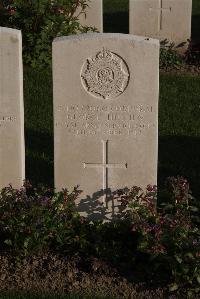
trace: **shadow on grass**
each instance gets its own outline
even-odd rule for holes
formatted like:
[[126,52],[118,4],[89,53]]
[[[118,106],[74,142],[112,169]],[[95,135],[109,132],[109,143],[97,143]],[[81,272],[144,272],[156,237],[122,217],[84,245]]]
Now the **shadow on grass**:
[[189,181],[192,192],[195,197],[200,196],[200,138],[191,137],[183,136],[167,136],[159,138],[159,147],[158,180],[158,184],[161,189],[167,176],[176,176],[178,175],[183,176]]
[[117,33],[129,33],[129,15],[128,11],[126,12],[120,12],[108,13],[104,13],[103,21],[104,23],[104,32],[106,33],[110,32]]
[[200,41],[200,14],[198,15],[193,15],[192,18],[192,39],[196,44],[196,42],[199,43]]
[[26,178],[30,180],[33,184],[43,184],[48,186],[53,187],[54,183],[54,176],[53,153],[53,138],[50,134],[38,132],[30,130],[26,130],[25,134],[26,136]]

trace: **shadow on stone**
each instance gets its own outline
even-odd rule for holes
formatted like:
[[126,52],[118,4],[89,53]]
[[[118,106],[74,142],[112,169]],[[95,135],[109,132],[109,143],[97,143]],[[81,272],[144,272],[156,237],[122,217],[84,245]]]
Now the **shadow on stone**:
[[[103,221],[118,220],[124,216],[121,206],[119,194],[119,190],[113,191],[109,188],[105,190],[100,190],[96,192],[91,196],[86,196],[86,198],[81,199],[77,206],[77,211],[81,213],[86,213],[89,221],[98,221],[102,220]],[[127,190],[127,188],[124,188],[123,191]],[[106,195],[105,202],[104,200],[104,196]]]

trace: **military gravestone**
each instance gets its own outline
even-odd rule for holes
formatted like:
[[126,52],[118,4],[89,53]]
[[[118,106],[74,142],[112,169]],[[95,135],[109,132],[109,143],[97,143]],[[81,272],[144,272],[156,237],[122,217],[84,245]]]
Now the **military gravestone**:
[[135,185],[144,187],[148,184],[157,184],[157,149],[159,70],[159,41],[135,36],[119,34],[82,34],[84,35],[57,38],[53,43],[53,70],[54,92],[54,126],[55,176],[55,183],[57,190],[66,187],[72,187],[79,184],[83,192],[79,206],[79,211],[91,214],[95,217],[111,218],[117,211],[117,202],[109,199],[109,194],[116,189]]
[[22,186],[25,175],[25,165],[24,158],[25,160],[24,143],[24,122],[23,99],[23,80],[22,57],[22,43],[21,32],[17,30],[0,27],[0,108],[0,164],[0,188],[4,187],[10,184],[17,188]]
[[191,36],[191,24],[192,4],[192,0],[129,0],[129,30],[130,34],[132,34],[156,38],[162,40],[166,39],[178,45],[187,41]]
[[96,28],[99,32],[103,32],[103,5],[102,0],[91,0],[87,2],[88,6],[86,8],[85,13],[81,13],[79,16],[79,18],[81,25],[86,26],[91,26]]

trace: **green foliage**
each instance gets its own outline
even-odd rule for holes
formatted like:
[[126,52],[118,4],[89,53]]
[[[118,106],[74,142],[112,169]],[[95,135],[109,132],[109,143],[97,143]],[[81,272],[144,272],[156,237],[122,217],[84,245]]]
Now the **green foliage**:
[[[192,205],[193,199],[189,190],[189,185],[187,181],[181,177],[175,178],[172,177],[167,180],[167,192],[164,197],[165,201],[156,206],[156,201],[157,195],[156,186],[147,186],[145,193],[139,187],[135,187],[121,195],[122,209],[127,217],[132,221],[132,231],[137,238],[137,250],[148,255],[151,267],[156,271],[168,273],[171,277],[172,283],[169,288],[170,291],[175,291],[181,288],[196,292],[200,291],[200,242],[199,219],[198,215],[199,211],[198,207]],[[167,201],[166,194],[168,195]]]
[[66,189],[56,193],[50,189],[42,188],[34,189],[27,181],[22,189],[18,190],[14,189],[10,186],[3,189],[0,194],[0,237],[3,249],[10,250],[15,254],[22,255],[27,255],[34,252],[38,252],[53,248],[55,249],[62,248],[64,243],[66,247],[69,247],[71,251],[79,245],[82,233],[80,223],[82,222],[82,218],[74,210],[75,204],[74,202],[80,193],[77,187],[70,193]]
[[102,258],[110,259],[114,262],[118,262],[122,257],[122,251],[124,257],[132,255],[132,251],[125,248],[132,248],[132,240],[130,228],[130,223],[125,222],[113,223],[104,223],[100,222],[90,223],[76,212],[75,201],[82,192],[76,187],[70,194],[67,188],[55,194],[54,190],[43,187],[39,188],[35,188],[27,181],[20,190],[14,189],[10,186],[3,189],[0,194],[0,235],[1,245],[0,250],[10,251],[17,255],[22,256],[49,250],[59,251],[65,254],[72,255],[79,253],[85,256],[95,255]]
[[0,26],[4,26],[22,30],[23,38],[23,43],[24,63],[32,66],[33,67],[43,67],[51,64],[51,47],[53,39],[59,36],[62,36],[86,32],[91,30],[95,30],[94,28],[81,26],[78,20],[78,15],[81,13],[85,13],[85,10],[89,3],[89,0],[51,0],[53,1],[45,0],[0,0]]
[[[174,70],[180,70],[180,69],[185,67],[185,69],[190,66],[196,66],[196,67],[200,65],[200,51],[199,46],[192,43],[192,41],[188,41],[187,50],[185,44],[186,43],[179,44],[181,45],[176,46],[172,43],[166,40],[162,40],[160,44],[160,69],[167,71]],[[185,50],[182,49],[182,55],[180,49],[185,46]]]
[[174,44],[167,41],[168,40],[162,40],[160,44],[160,68],[164,70],[168,70],[176,68],[179,68],[183,63],[184,65],[184,56],[181,56],[176,50]]
[[11,252],[19,257],[45,252],[53,251],[65,256],[79,255],[86,258],[96,257],[101,260],[107,261],[116,267],[129,271],[134,268],[137,277],[139,268],[143,279],[149,279],[161,278],[169,284],[169,291],[174,292],[188,291],[188,294],[200,291],[200,252],[199,207],[189,191],[189,183],[181,177],[176,178],[172,177],[166,181],[166,190],[159,194],[157,201],[157,187],[148,185],[145,191],[138,187],[134,187],[130,189],[119,190],[114,194],[121,202],[121,218],[112,223],[94,222],[89,222],[77,213],[75,202],[81,192],[77,187],[70,193],[66,188],[57,193],[51,189],[43,188],[33,188],[28,181],[20,190],[15,190],[10,186],[3,189],[0,194],[0,250]]
[[191,43],[189,46],[187,51],[186,54],[185,60],[187,64],[197,66],[199,67],[200,65],[200,49],[199,45],[196,45],[196,46]]
[[130,221],[122,220],[124,221],[105,222],[104,224],[102,221],[90,223],[87,234],[88,242],[87,253],[85,253],[85,256],[91,255],[107,261],[116,267],[120,264],[133,265],[135,258],[135,252],[136,246],[134,238],[132,237],[131,226]]

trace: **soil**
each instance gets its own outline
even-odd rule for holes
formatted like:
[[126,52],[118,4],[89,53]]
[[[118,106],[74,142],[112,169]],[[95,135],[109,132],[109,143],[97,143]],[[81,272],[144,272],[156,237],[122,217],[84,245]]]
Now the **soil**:
[[[95,258],[86,259],[78,257],[69,258],[49,253],[38,255],[23,259],[19,262],[13,257],[6,255],[0,255],[0,292],[14,291],[17,292],[19,291],[44,294],[44,293],[49,293],[64,294],[68,293],[95,296],[101,296],[105,298],[140,299],[153,298],[151,299],[166,298],[174,299],[177,298],[188,298],[183,294],[179,295],[175,294],[168,294],[167,286],[161,287],[151,287],[147,282],[136,284],[128,280],[125,276],[120,274],[118,270],[114,268],[102,261]],[[194,298],[200,298],[200,297],[192,297]]]

